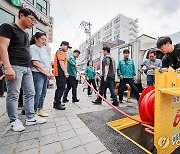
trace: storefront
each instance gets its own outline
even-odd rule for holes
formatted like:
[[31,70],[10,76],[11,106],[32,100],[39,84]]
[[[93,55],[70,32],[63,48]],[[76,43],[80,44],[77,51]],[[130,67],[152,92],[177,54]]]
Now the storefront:
[[38,19],[37,24],[31,29],[26,30],[26,32],[28,32],[30,39],[32,36],[32,35],[39,31],[41,32],[45,32],[47,36],[47,47],[49,46],[49,42],[52,42],[53,38],[52,32],[53,30],[53,19],[54,18],[50,17],[50,0],[0,0],[0,25],[3,23],[9,23],[16,22],[18,19],[18,12],[20,7],[32,9],[31,10],[37,15]]

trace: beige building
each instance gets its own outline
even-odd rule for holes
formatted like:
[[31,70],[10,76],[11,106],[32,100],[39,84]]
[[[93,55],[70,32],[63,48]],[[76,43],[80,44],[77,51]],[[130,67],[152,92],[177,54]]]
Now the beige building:
[[49,42],[52,42],[53,38],[53,19],[54,18],[50,17],[50,0],[0,0],[0,25],[3,23],[9,23],[16,22],[18,19],[18,12],[20,8],[20,7],[32,9],[31,10],[37,15],[38,19],[37,24],[31,29],[25,30],[28,32],[30,39],[32,35],[39,31],[41,32],[45,32],[47,36],[47,47],[49,47]]
[[[103,42],[107,42],[111,43],[116,40],[120,40],[125,41],[125,43],[131,42],[131,41],[135,40],[138,36],[138,27],[139,27],[137,23],[138,23],[138,19],[134,20],[134,19],[128,17],[121,14],[118,14],[117,16],[112,19],[100,29],[95,33],[91,36],[91,41],[93,46],[99,45],[98,44]],[[87,46],[86,41],[81,44],[80,44],[79,48],[81,51],[87,48]]]

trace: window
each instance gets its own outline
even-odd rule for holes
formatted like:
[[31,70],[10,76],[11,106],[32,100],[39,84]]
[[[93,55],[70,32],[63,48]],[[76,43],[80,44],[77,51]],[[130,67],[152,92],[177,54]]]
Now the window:
[[33,28],[29,29],[24,30],[29,34],[29,39],[31,39],[33,34]]
[[47,15],[47,2],[44,0],[37,0],[37,6],[36,4],[37,9],[41,11],[42,12]]
[[32,4],[34,4],[34,0],[26,0]]
[[45,33],[45,32],[38,28],[36,28],[36,32],[38,32]]
[[1,9],[0,10],[0,25],[4,23],[11,23],[15,21],[15,16]]

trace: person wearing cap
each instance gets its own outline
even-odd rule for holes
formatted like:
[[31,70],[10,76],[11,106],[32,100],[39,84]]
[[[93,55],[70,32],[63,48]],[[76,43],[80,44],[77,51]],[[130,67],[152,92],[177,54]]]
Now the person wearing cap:
[[165,54],[162,59],[162,67],[163,71],[167,71],[167,70],[170,66],[174,69],[177,70],[175,69],[180,69],[180,43],[176,44],[177,45],[172,45],[172,41],[170,37],[168,36],[164,36],[166,37],[160,37],[157,41],[157,49],[158,47],[161,51],[161,52]]
[[79,99],[77,99],[77,83],[76,79],[77,75],[77,71],[76,68],[77,68],[76,64],[76,60],[79,56],[80,55],[80,51],[78,50],[74,50],[73,53],[73,55],[69,56],[67,62],[67,71],[69,75],[69,77],[67,79],[67,87],[64,93],[63,100],[64,104],[65,103],[69,101],[67,98],[69,92],[72,87],[72,101],[73,103],[78,102],[79,102]]
[[67,79],[69,76],[68,72],[67,71],[67,52],[68,48],[73,48],[69,46],[69,42],[63,40],[60,46],[61,46],[56,53],[54,59],[54,74],[56,81],[56,85],[57,87],[55,91],[54,101],[53,104],[54,104],[53,107],[55,109],[61,110],[65,110],[66,109],[65,104],[61,102],[61,99],[65,90],[66,85],[67,83]]

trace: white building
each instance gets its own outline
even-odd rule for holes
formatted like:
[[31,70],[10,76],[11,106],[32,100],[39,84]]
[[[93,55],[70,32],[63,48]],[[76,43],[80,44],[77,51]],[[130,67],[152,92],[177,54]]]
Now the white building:
[[[121,14],[119,14],[110,21],[94,34],[91,36],[91,40],[94,46],[100,43],[101,42],[111,42],[117,39],[119,39],[125,41],[125,43],[127,43],[137,38],[138,36],[138,27],[139,27],[137,23],[138,21],[138,19],[134,20]],[[79,47],[79,48],[81,51],[87,48],[86,43],[87,42],[83,42]]]
[[20,7],[32,9],[31,10],[37,15],[38,19],[37,24],[31,29],[25,30],[28,32],[30,39],[32,35],[39,31],[42,32],[46,33],[47,39],[47,47],[49,46],[49,42],[52,42],[53,38],[52,32],[53,30],[53,19],[54,18],[50,17],[50,0],[0,0],[0,25],[3,23],[9,23],[16,22],[18,19],[18,14]]

